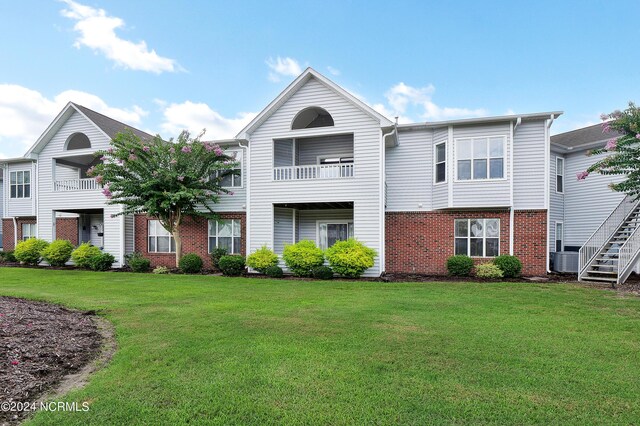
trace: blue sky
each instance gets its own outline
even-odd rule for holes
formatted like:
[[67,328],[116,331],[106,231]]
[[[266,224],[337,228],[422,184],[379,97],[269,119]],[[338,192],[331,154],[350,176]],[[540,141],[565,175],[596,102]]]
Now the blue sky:
[[305,67],[310,65],[390,117],[399,115],[401,121],[434,121],[443,119],[558,110],[566,112],[554,125],[554,133],[597,123],[600,113],[624,107],[629,100],[640,101],[640,55],[636,54],[640,35],[640,1],[565,1],[505,2],[351,1],[215,1],[25,0],[0,4],[0,157],[21,156],[68,101],[75,101],[144,130],[170,137],[184,127],[194,131],[207,127],[206,139],[228,138],[278,94]]

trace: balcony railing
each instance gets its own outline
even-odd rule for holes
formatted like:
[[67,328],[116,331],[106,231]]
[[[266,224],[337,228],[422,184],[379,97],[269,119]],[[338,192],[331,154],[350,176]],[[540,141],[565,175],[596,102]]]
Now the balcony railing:
[[350,178],[354,176],[354,166],[353,162],[348,164],[314,165],[279,167],[274,167],[274,180],[278,181],[297,180],[326,179]]
[[100,186],[94,178],[87,178],[83,179],[74,179],[58,180],[54,182],[54,191],[58,192],[67,191],[74,191],[95,190],[99,188]]

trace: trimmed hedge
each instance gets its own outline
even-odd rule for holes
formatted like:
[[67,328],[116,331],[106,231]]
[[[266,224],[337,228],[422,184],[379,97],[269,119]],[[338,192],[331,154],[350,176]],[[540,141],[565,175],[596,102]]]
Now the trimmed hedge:
[[92,258],[99,256],[102,252],[98,247],[94,246],[87,242],[85,242],[76,248],[71,254],[71,258],[75,265],[80,268],[90,268],[90,262]]
[[101,253],[90,258],[88,262],[90,269],[96,271],[106,271],[110,269],[115,261],[114,256],[109,253],[101,252]]
[[465,255],[456,255],[448,258],[446,263],[448,274],[454,276],[469,276],[473,267],[473,260],[469,257]]
[[215,269],[220,269],[219,266],[219,262],[220,258],[228,254],[227,250],[225,248],[221,248],[215,247],[217,248],[214,248],[210,255],[211,256],[212,264]]
[[334,272],[333,271],[330,267],[325,266],[321,266],[313,269],[313,277],[317,279],[325,280],[329,280],[333,279]]
[[17,261],[30,265],[37,265],[41,262],[43,251],[48,247],[49,243],[44,240],[35,238],[30,238],[26,240],[19,242],[15,248],[14,255]]
[[190,274],[201,273],[203,266],[203,261],[201,257],[194,253],[190,253],[182,256],[179,262],[179,267],[182,272]]
[[277,266],[279,259],[277,255],[270,249],[265,245],[259,249],[254,252],[247,257],[246,262],[247,266],[261,273],[265,273],[266,269],[272,266]]
[[330,265],[334,272],[345,277],[352,278],[358,278],[368,269],[374,266],[374,260],[377,255],[376,251],[366,246],[354,238],[350,238],[342,241],[337,241],[334,245],[328,248],[325,253]]
[[237,276],[241,275],[245,270],[245,258],[240,255],[227,255],[221,257],[219,263],[219,267],[223,274],[227,276]]
[[70,259],[74,248],[71,242],[67,240],[55,240],[44,249],[42,253],[43,259],[47,262],[52,266],[64,266]]
[[492,262],[503,272],[503,276],[507,278],[515,278],[521,275],[522,268],[522,264],[518,257],[514,256],[506,255],[501,255],[496,257]]
[[140,252],[136,252],[127,256],[126,261],[127,264],[133,272],[140,273],[144,273],[149,271],[151,266],[151,261],[143,256]]
[[297,243],[285,245],[283,252],[283,259],[288,268],[294,275],[304,277],[310,277],[314,268],[322,266],[324,262],[324,255],[322,250],[316,246],[315,242],[308,240],[302,240]]
[[265,269],[264,274],[272,278],[282,278],[284,275],[283,269],[280,266],[274,265]]
[[480,264],[476,266],[476,276],[480,278],[495,279],[503,277],[503,272],[498,266],[493,263],[488,263]]
[[17,262],[17,260],[15,257],[14,252],[13,250],[10,250],[6,251],[0,251],[0,260],[4,261],[5,262]]

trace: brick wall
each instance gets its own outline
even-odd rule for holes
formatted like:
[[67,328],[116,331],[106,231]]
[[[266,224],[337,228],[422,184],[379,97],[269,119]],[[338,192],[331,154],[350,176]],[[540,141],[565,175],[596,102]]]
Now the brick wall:
[[[188,217],[184,219],[180,229],[182,240],[182,250],[183,254],[192,253],[198,254],[204,261],[205,268],[212,268],[211,260],[208,251],[208,220],[201,217]],[[145,215],[135,215],[135,250],[140,253],[145,257],[151,260],[152,267],[160,266],[175,267],[175,253],[148,253],[148,221],[151,219]],[[246,236],[246,221],[244,212],[239,212],[235,213],[220,213],[220,219],[237,219],[241,221],[241,254],[245,256]]]
[[68,218],[56,218],[56,239],[69,240],[74,246],[78,246],[79,237],[78,218]]
[[[3,219],[3,251],[13,250],[15,248],[14,241],[14,234],[13,219]],[[22,241],[22,224],[33,224],[37,223],[36,218],[34,217],[24,217],[16,219],[17,227],[17,236],[18,242]]]
[[[387,212],[386,217],[386,272],[391,273],[409,273],[433,275],[446,275],[446,259],[454,254],[454,219],[485,218],[500,218],[500,254],[509,254],[509,210],[482,211],[443,211],[421,212]],[[514,215],[514,254],[523,260],[523,275],[537,275],[546,273],[546,210],[516,211]],[[475,263],[488,262],[491,258],[474,258]]]

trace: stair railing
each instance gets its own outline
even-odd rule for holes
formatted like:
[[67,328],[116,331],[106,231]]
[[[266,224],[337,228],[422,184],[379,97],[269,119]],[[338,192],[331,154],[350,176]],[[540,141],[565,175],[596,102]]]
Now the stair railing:
[[614,234],[634,209],[640,204],[640,200],[634,200],[632,196],[627,195],[601,224],[585,243],[579,250],[579,268],[578,279],[581,280],[591,262],[609,241]]
[[624,283],[632,271],[637,262],[640,252],[640,231],[639,233],[640,226],[637,226],[630,236],[620,248],[619,250],[617,283],[618,285]]

